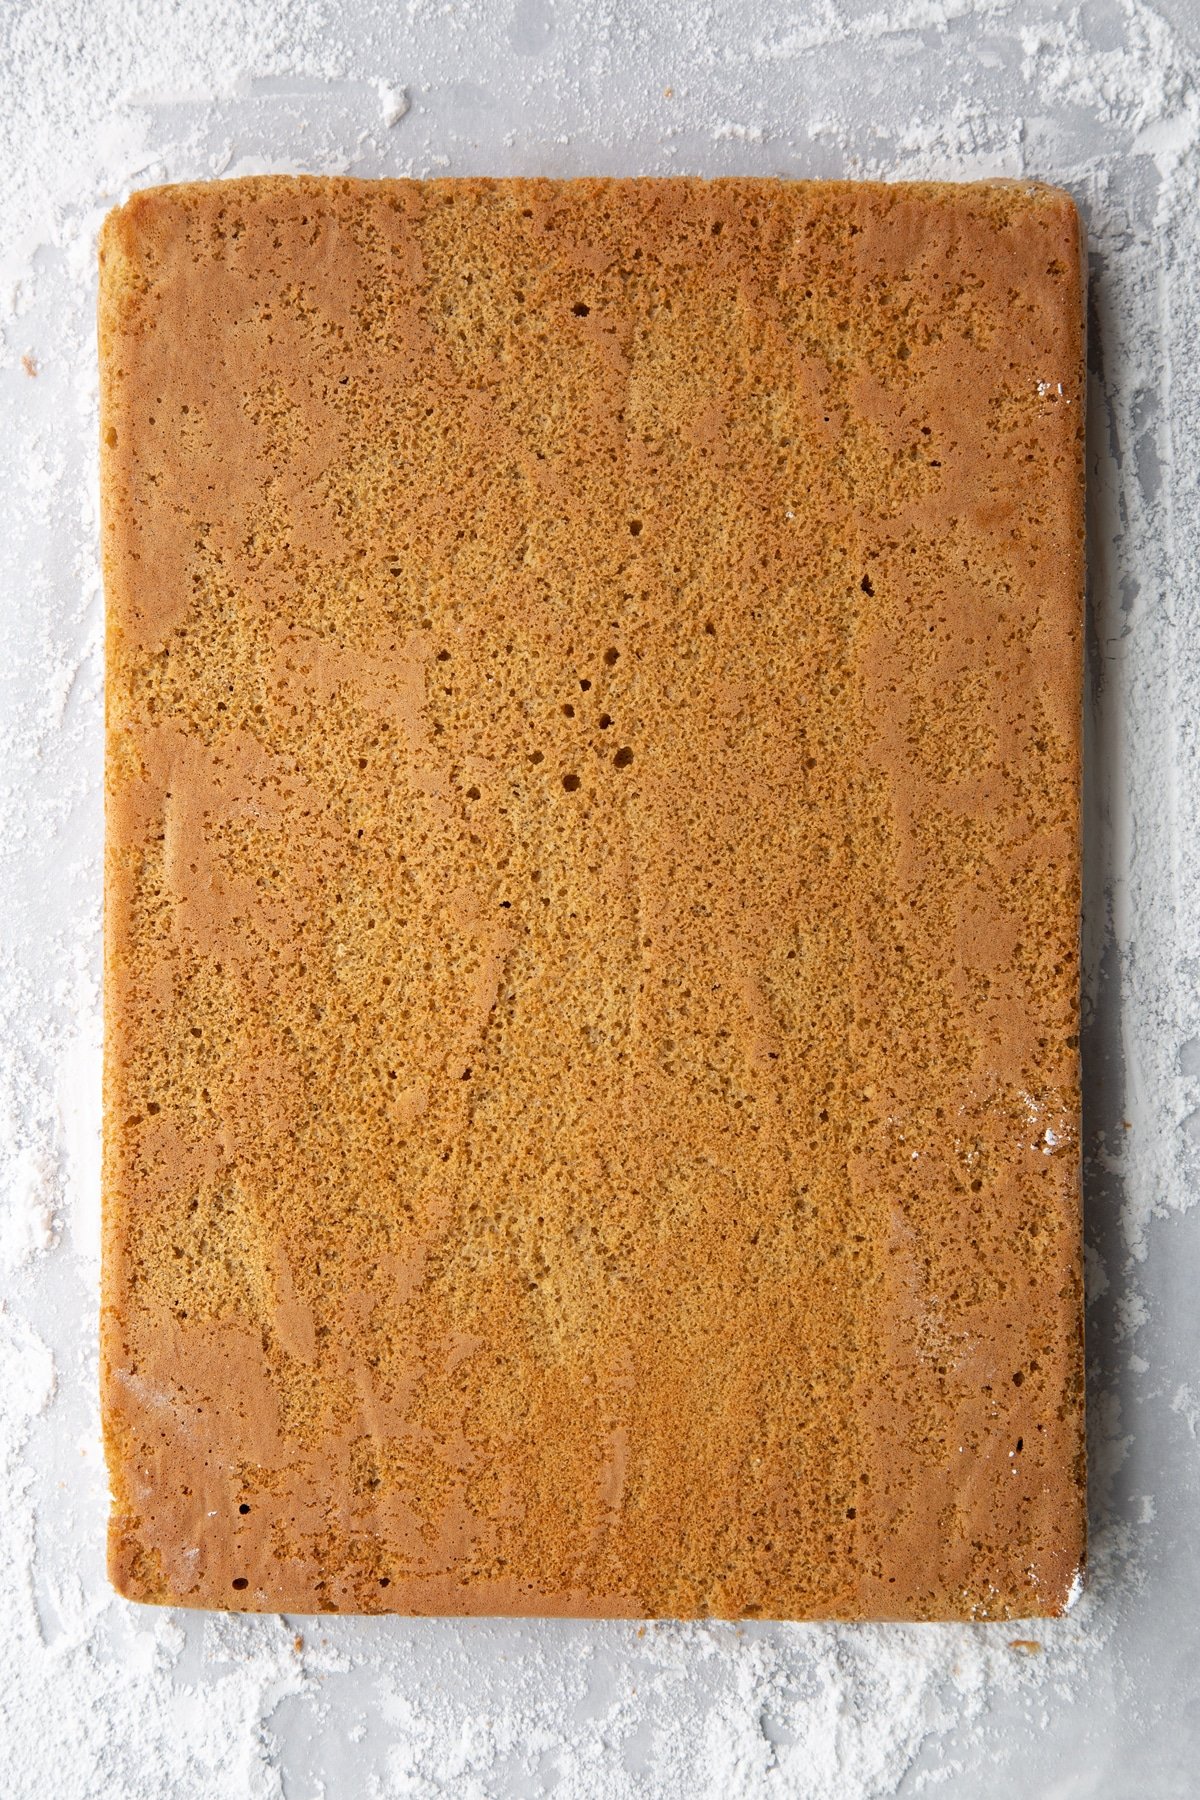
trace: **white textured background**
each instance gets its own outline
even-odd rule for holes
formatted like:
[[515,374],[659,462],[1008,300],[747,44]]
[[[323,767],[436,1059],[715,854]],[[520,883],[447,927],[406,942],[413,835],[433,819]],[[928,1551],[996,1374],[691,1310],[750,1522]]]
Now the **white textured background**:
[[[1194,0],[1085,0],[887,0],[871,3],[612,0],[9,0],[0,9],[0,1171],[0,1787],[3,1800],[421,1796],[788,1796],[821,1800],[939,1791],[960,1800],[1172,1800],[1200,1793],[1200,1214],[1190,1210],[1200,1174],[1200,632],[1200,448],[1200,14]],[[410,173],[1037,174],[1070,186],[1091,227],[1090,574],[1085,1039],[1093,1579],[1068,1620],[1030,1628],[704,1627],[220,1618],[136,1609],[111,1597],[101,1567],[105,1494],[96,1413],[102,621],[96,550],[93,236],[105,207],[139,184],[261,169]]]

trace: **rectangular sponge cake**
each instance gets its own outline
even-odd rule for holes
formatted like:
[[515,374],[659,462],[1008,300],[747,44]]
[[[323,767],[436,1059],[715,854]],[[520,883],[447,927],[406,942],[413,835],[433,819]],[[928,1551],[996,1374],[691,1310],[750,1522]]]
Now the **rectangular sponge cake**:
[[1064,193],[1029,182],[952,186],[674,180],[368,182],[267,178],[141,192],[107,219],[101,243],[103,530],[108,613],[103,1385],[114,1584],[136,1600],[254,1611],[972,1619],[1060,1613],[1084,1558],[1078,1032],[1083,364],[1080,225]]

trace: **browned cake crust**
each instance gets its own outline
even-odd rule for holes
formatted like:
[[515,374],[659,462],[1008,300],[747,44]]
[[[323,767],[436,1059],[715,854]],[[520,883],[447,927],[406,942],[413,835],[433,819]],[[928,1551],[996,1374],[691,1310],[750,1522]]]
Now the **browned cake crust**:
[[1061,1611],[1084,1553],[1077,1040],[1083,407],[1080,237],[1070,199],[1031,182],[955,187],[729,181],[385,182],[261,179],[139,193],[104,227],[100,311],[108,648],[104,1383],[113,1581],[129,1597],[227,1609],[965,1619]]

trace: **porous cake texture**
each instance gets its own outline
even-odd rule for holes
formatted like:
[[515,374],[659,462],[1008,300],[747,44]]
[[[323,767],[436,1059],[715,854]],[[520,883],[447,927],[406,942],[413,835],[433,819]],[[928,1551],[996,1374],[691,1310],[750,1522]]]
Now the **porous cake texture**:
[[505,1614],[979,1619],[1060,1612],[1084,1555],[1077,961],[1078,957],[1083,403],[1080,227],[1065,194],[1027,181],[957,187],[726,180],[367,182],[268,178],[142,192],[108,218],[101,244],[103,531],[108,602],[104,1386],[113,1582],[133,1599],[221,1608]]

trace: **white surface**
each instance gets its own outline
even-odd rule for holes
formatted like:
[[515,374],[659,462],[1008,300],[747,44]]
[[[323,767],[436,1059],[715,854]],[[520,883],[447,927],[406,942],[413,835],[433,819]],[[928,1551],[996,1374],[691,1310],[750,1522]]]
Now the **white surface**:
[[[14,1800],[227,1796],[809,1796],[835,1800],[938,1790],[966,1800],[1172,1800],[1200,1790],[1200,1391],[1196,1187],[1200,1134],[1200,840],[1197,829],[1200,356],[1196,91],[1192,0],[1170,0],[1174,28],[1133,0],[1093,0],[1071,12],[1045,1],[885,0],[883,5],[543,1],[369,4],[367,0],[23,1],[0,14],[0,424],[8,478],[0,495],[0,1122],[0,1468],[0,1789]],[[1039,174],[1072,187],[1092,229],[1086,1055],[1093,1582],[1070,1619],[1034,1628],[706,1627],[228,1619],[138,1610],[111,1597],[102,1574],[104,1483],[97,1436],[94,1348],[98,1239],[101,605],[95,557],[92,240],[103,208],[133,185],[261,168],[385,172]]]

